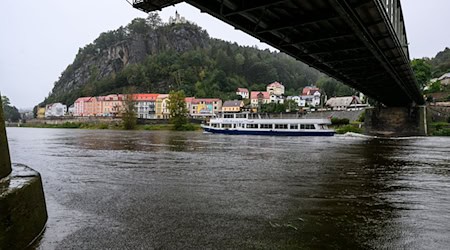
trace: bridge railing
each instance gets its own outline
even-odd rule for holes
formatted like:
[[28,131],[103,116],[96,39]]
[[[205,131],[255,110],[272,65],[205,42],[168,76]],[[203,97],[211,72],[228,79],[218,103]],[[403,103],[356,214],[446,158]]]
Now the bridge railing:
[[387,15],[391,23],[392,27],[396,34],[405,53],[408,57],[409,59],[408,43],[406,34],[406,30],[403,13],[400,0],[379,0],[383,5]]

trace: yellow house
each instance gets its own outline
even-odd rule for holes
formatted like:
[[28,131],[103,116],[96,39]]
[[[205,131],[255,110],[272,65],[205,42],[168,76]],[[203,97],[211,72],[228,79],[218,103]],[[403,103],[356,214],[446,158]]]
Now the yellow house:
[[235,113],[237,113],[241,111],[241,110],[244,106],[244,102],[241,100],[233,100],[231,101],[225,101],[222,107],[222,112]]
[[37,112],[37,118],[40,119],[45,119],[45,114],[46,108],[44,107],[38,107]]
[[168,119],[170,114],[170,112],[168,108],[168,104],[169,96],[168,94],[161,94],[156,98],[155,113],[157,119]]

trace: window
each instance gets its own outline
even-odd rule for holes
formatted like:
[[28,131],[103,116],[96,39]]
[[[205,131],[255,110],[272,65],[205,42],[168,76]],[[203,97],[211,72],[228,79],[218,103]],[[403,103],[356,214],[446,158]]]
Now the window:
[[233,115],[231,114],[228,114],[224,115],[224,118],[233,118]]
[[222,127],[226,129],[230,128],[233,126],[230,124],[222,124]]
[[286,124],[275,124],[275,129],[288,129],[288,125]]
[[298,130],[299,127],[298,124],[291,124],[290,127],[290,129],[294,130]]
[[301,124],[300,128],[303,129],[315,129],[315,126],[312,124]]
[[252,129],[258,128],[258,124],[247,124],[247,128]]
[[261,129],[272,129],[272,124],[261,124]]

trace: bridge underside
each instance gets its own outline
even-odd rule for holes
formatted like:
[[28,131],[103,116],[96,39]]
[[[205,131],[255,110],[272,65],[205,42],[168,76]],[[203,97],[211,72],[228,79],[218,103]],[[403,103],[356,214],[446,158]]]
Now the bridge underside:
[[[393,0],[270,0],[249,1],[228,0],[186,0],[192,5],[206,12],[311,66],[333,77],[375,99],[388,106],[407,106],[413,103],[422,104],[424,101],[419,89],[410,64],[406,38],[401,12],[392,12],[386,8],[385,2],[392,4]],[[146,11],[156,10],[182,1],[176,0],[134,0],[134,7]],[[395,8],[401,10],[400,2],[395,0]],[[395,24],[390,20],[396,20]]]

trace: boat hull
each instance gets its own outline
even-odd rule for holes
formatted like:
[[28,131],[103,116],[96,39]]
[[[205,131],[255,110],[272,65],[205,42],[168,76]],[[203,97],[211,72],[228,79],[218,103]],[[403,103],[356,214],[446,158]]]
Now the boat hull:
[[203,127],[204,131],[207,132],[219,134],[240,135],[257,135],[280,136],[334,136],[335,132],[333,131],[322,131],[318,130],[306,131],[280,131],[272,130],[268,131],[254,130],[247,130],[225,129],[216,129],[207,127]]

